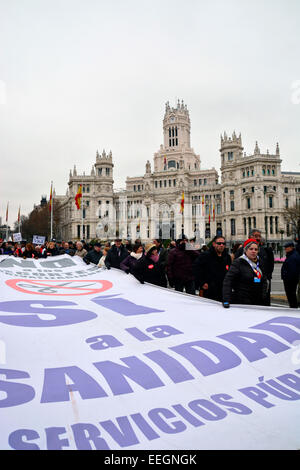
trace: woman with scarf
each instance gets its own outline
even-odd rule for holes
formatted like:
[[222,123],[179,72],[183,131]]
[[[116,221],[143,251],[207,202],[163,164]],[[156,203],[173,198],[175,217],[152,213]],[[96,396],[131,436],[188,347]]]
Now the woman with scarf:
[[133,245],[132,250],[128,256],[120,263],[120,268],[129,275],[129,273],[133,274],[134,270],[137,265],[138,261],[142,258],[144,250],[142,245],[138,243],[137,243]]
[[265,305],[265,300],[267,293],[267,278],[261,268],[258,253],[259,248],[258,243],[255,239],[249,239],[244,242],[243,249],[244,252],[242,256],[234,260],[223,282],[223,306],[227,309],[231,303],[253,305]]
[[165,287],[167,283],[165,271],[163,267],[159,262],[159,256],[157,248],[155,244],[150,244],[145,245],[145,254],[139,259],[137,263],[132,270],[132,274],[142,283],[147,282],[158,286]]

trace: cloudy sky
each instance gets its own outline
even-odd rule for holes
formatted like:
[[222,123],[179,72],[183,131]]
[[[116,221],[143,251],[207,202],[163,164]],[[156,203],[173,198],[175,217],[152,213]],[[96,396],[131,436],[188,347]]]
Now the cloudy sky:
[[192,130],[191,135],[192,146],[200,155],[202,168],[220,168],[219,147],[221,132],[241,132],[246,153],[252,153],[257,139],[261,150],[275,152],[276,142],[280,143],[283,171],[300,171],[300,60],[300,0],[125,0],[53,0],[49,2],[38,0],[0,0],[0,217],[5,221],[6,204],[9,200],[9,223],[13,225],[21,203],[21,214],[28,214],[44,193],[49,199],[50,183],[53,179],[57,194],[65,194],[70,169],[76,164],[77,172],[89,174],[95,160],[96,150],[113,150],[115,188],[124,187],[126,176],[144,175],[146,159],[151,160],[163,141],[162,122],[166,100],[174,107],[178,98],[186,103],[190,112]]

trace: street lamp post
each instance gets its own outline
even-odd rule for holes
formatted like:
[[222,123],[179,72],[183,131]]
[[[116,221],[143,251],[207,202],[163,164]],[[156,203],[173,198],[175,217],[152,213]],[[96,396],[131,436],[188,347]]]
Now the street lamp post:
[[283,255],[283,238],[284,230],[282,229],[280,229],[279,232],[281,235],[281,239],[280,252],[280,256],[282,259]]

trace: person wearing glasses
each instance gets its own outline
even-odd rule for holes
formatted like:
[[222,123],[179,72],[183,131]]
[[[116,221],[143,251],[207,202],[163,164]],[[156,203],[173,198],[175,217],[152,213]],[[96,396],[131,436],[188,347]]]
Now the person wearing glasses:
[[267,276],[261,267],[261,260],[259,254],[259,243],[256,239],[250,238],[243,243],[243,255],[240,257],[234,260],[223,282],[223,304],[224,308],[228,308],[231,303],[253,305],[265,305],[268,287]]
[[218,235],[212,240],[212,245],[208,251],[201,253],[195,262],[194,269],[197,287],[199,287],[200,295],[206,298],[222,302],[222,295],[223,281],[231,265],[231,258],[226,248],[225,237]]

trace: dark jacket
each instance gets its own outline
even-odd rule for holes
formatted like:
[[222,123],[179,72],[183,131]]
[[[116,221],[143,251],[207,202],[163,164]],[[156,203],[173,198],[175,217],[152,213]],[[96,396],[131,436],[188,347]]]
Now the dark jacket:
[[162,268],[166,270],[168,259],[168,249],[167,251],[162,245],[158,251],[159,255],[159,262]]
[[243,258],[239,258],[234,260],[228,272],[225,277],[223,284],[223,302],[253,305],[265,305],[265,301],[267,294],[268,285],[266,276],[263,272],[260,283],[255,283],[254,281],[255,275],[253,270],[247,261]]
[[114,244],[110,250],[109,250],[105,259],[105,264],[108,269],[112,267],[113,268],[121,269],[120,264],[129,254],[128,250],[121,244],[120,249],[118,249]]
[[74,256],[75,254],[75,250],[71,248],[67,249],[63,248],[62,246],[60,249],[59,247],[59,255],[62,255],[67,254],[71,256]]
[[83,261],[84,261],[88,264],[92,263],[97,265],[98,264],[100,259],[103,255],[102,251],[100,250],[99,252],[97,251],[93,248],[93,249],[89,251],[83,259]]
[[128,255],[120,264],[120,269],[121,269],[127,273],[133,273],[134,269],[136,266],[139,260],[130,255]]
[[35,250],[25,250],[22,254],[21,256],[24,258],[35,258],[37,254]]
[[167,287],[167,283],[165,271],[159,261],[155,263],[150,257],[149,255],[143,255],[136,265],[133,269],[132,273],[141,283],[148,282],[155,285],[163,287]]
[[54,249],[46,248],[44,253],[43,256],[43,257],[54,256],[58,256],[59,254],[59,252],[57,248],[56,247],[52,248]]
[[295,248],[294,250],[286,254],[286,259],[283,264],[281,270],[281,277],[283,281],[288,281],[297,283],[298,281],[299,283],[300,273],[300,256],[296,250]]
[[[258,254],[260,263],[260,267],[265,274],[268,280],[272,280],[272,275],[274,268],[274,254],[272,249],[273,248],[260,245]],[[235,255],[235,259],[236,259],[243,255],[243,249],[242,247],[237,250],[237,251]]]
[[213,246],[208,251],[201,253],[194,263],[194,269],[196,282],[200,289],[201,289],[204,284],[208,284],[208,289],[204,291],[204,297],[222,302],[222,292],[224,279],[231,265],[231,257],[225,249],[221,256],[218,256]]
[[170,283],[174,283],[175,280],[180,280],[184,282],[190,281],[195,279],[193,267],[194,260],[199,256],[199,251],[189,250],[181,250],[177,247],[169,251],[167,269],[167,273]]

